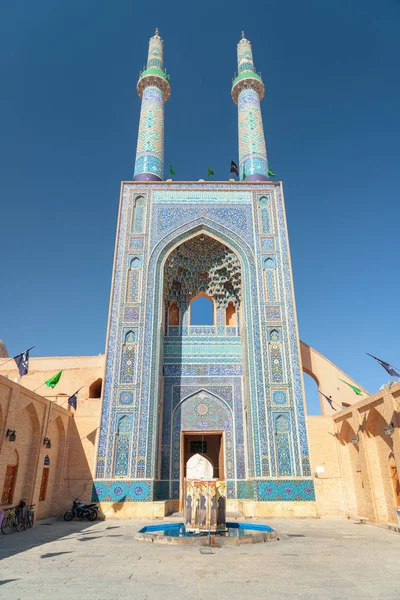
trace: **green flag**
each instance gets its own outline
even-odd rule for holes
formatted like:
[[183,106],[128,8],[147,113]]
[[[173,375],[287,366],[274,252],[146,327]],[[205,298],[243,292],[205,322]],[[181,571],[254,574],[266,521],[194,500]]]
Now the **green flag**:
[[214,172],[210,167],[209,165],[208,170],[208,177],[211,177],[209,176],[214,175]]
[[268,169],[268,176],[272,177],[276,177],[276,174],[272,172],[272,171],[269,167]]
[[363,393],[360,388],[357,387],[339,378],[339,380],[346,384],[347,385],[354,391],[356,395],[362,395]]
[[246,178],[245,166],[244,168],[243,166],[243,175],[242,180],[245,180]]
[[172,175],[176,174],[175,173],[175,171],[173,169],[171,163],[169,167],[170,173]]
[[61,377],[62,371],[61,371],[46,381],[45,384],[49,387],[53,388],[56,386],[59,381]]

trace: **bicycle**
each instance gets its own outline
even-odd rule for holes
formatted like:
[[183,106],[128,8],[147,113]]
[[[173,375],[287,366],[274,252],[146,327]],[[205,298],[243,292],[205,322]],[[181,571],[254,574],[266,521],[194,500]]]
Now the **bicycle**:
[[25,511],[24,522],[24,529],[31,528],[33,527],[34,521],[34,510],[33,510],[35,505],[33,504],[34,505],[27,506]]
[[18,532],[24,530],[24,521],[23,512],[19,506],[18,506],[7,509],[9,514],[5,515],[1,524],[1,530],[4,535],[10,534],[13,528]]

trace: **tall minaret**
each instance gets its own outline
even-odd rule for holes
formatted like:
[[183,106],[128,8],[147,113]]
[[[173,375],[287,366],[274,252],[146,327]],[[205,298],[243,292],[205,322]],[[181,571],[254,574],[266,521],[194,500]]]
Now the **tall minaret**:
[[237,46],[238,74],[233,83],[232,90],[232,98],[238,106],[239,152],[239,175],[241,180],[245,174],[246,181],[268,180],[268,166],[266,148],[260,104],[260,100],[263,98],[265,89],[260,75],[256,73],[253,58],[251,44],[245,37],[242,31],[242,38]]
[[156,28],[154,36],[150,38],[147,64],[146,68],[141,74],[137,86],[137,91],[142,101],[137,146],[134,174],[134,181],[159,181],[163,179],[164,148],[164,102],[169,98],[170,92],[169,77],[163,68],[163,42]]

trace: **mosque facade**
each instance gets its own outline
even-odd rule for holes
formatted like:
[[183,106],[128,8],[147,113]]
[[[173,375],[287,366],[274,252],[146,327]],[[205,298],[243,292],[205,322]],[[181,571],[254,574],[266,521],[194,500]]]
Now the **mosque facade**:
[[[315,503],[314,485],[311,476],[296,313],[282,184],[270,180],[260,104],[264,94],[264,84],[254,65],[251,43],[243,36],[237,46],[238,73],[232,85],[232,99],[238,105],[239,181],[219,182],[210,181],[182,182],[164,181],[164,104],[170,96],[170,79],[163,66],[163,41],[157,32],[150,40],[147,67],[141,74],[137,88],[142,101],[133,181],[122,184],[107,340],[104,394],[93,497],[102,502],[126,502],[181,501],[186,462],[197,448],[213,463],[215,475],[227,482],[228,499],[309,503],[310,511]],[[193,303],[200,297],[207,298],[212,315],[211,324],[197,325],[192,320]]]
[[[232,99],[238,105],[239,181],[164,181],[164,103],[170,96],[170,79],[163,67],[163,42],[157,31],[150,41],[148,61],[137,85],[142,102],[133,181],[122,182],[105,356],[30,357],[28,373],[21,378],[15,362],[0,339],[0,517],[22,499],[37,506],[37,518],[62,515],[74,499],[99,501],[104,517],[161,517],[181,509],[187,464],[195,454],[201,454],[211,463],[214,478],[227,483],[227,508],[248,517],[292,516],[351,517],[362,515],[373,522],[395,524],[400,523],[400,383],[391,381],[370,397],[367,390],[313,348],[299,340],[282,184],[270,179],[260,106],[265,87],[255,69],[250,41],[243,36],[237,47],[238,73],[232,85]],[[307,415],[303,387],[303,371],[315,380],[321,399],[321,415]],[[47,389],[43,383],[62,369],[62,376],[55,389]],[[208,309],[209,321],[200,323],[196,309],[201,301]],[[73,391],[78,389],[76,411],[67,401]]]

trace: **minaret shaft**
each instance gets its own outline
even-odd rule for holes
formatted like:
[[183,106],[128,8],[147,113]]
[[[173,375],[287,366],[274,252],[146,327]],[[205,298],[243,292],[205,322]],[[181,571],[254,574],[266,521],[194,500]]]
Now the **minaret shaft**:
[[254,65],[251,44],[242,33],[242,38],[237,47],[238,75],[234,81],[232,89],[232,98],[238,105],[239,165],[239,177],[249,181],[256,180],[268,180],[268,163],[260,103],[265,89],[260,75],[257,74]]
[[164,102],[168,99],[170,92],[169,78],[163,69],[163,42],[156,29],[156,34],[150,39],[147,64],[146,69],[141,73],[137,87],[138,93],[142,99],[134,174],[134,181],[159,181],[163,179],[164,161]]

